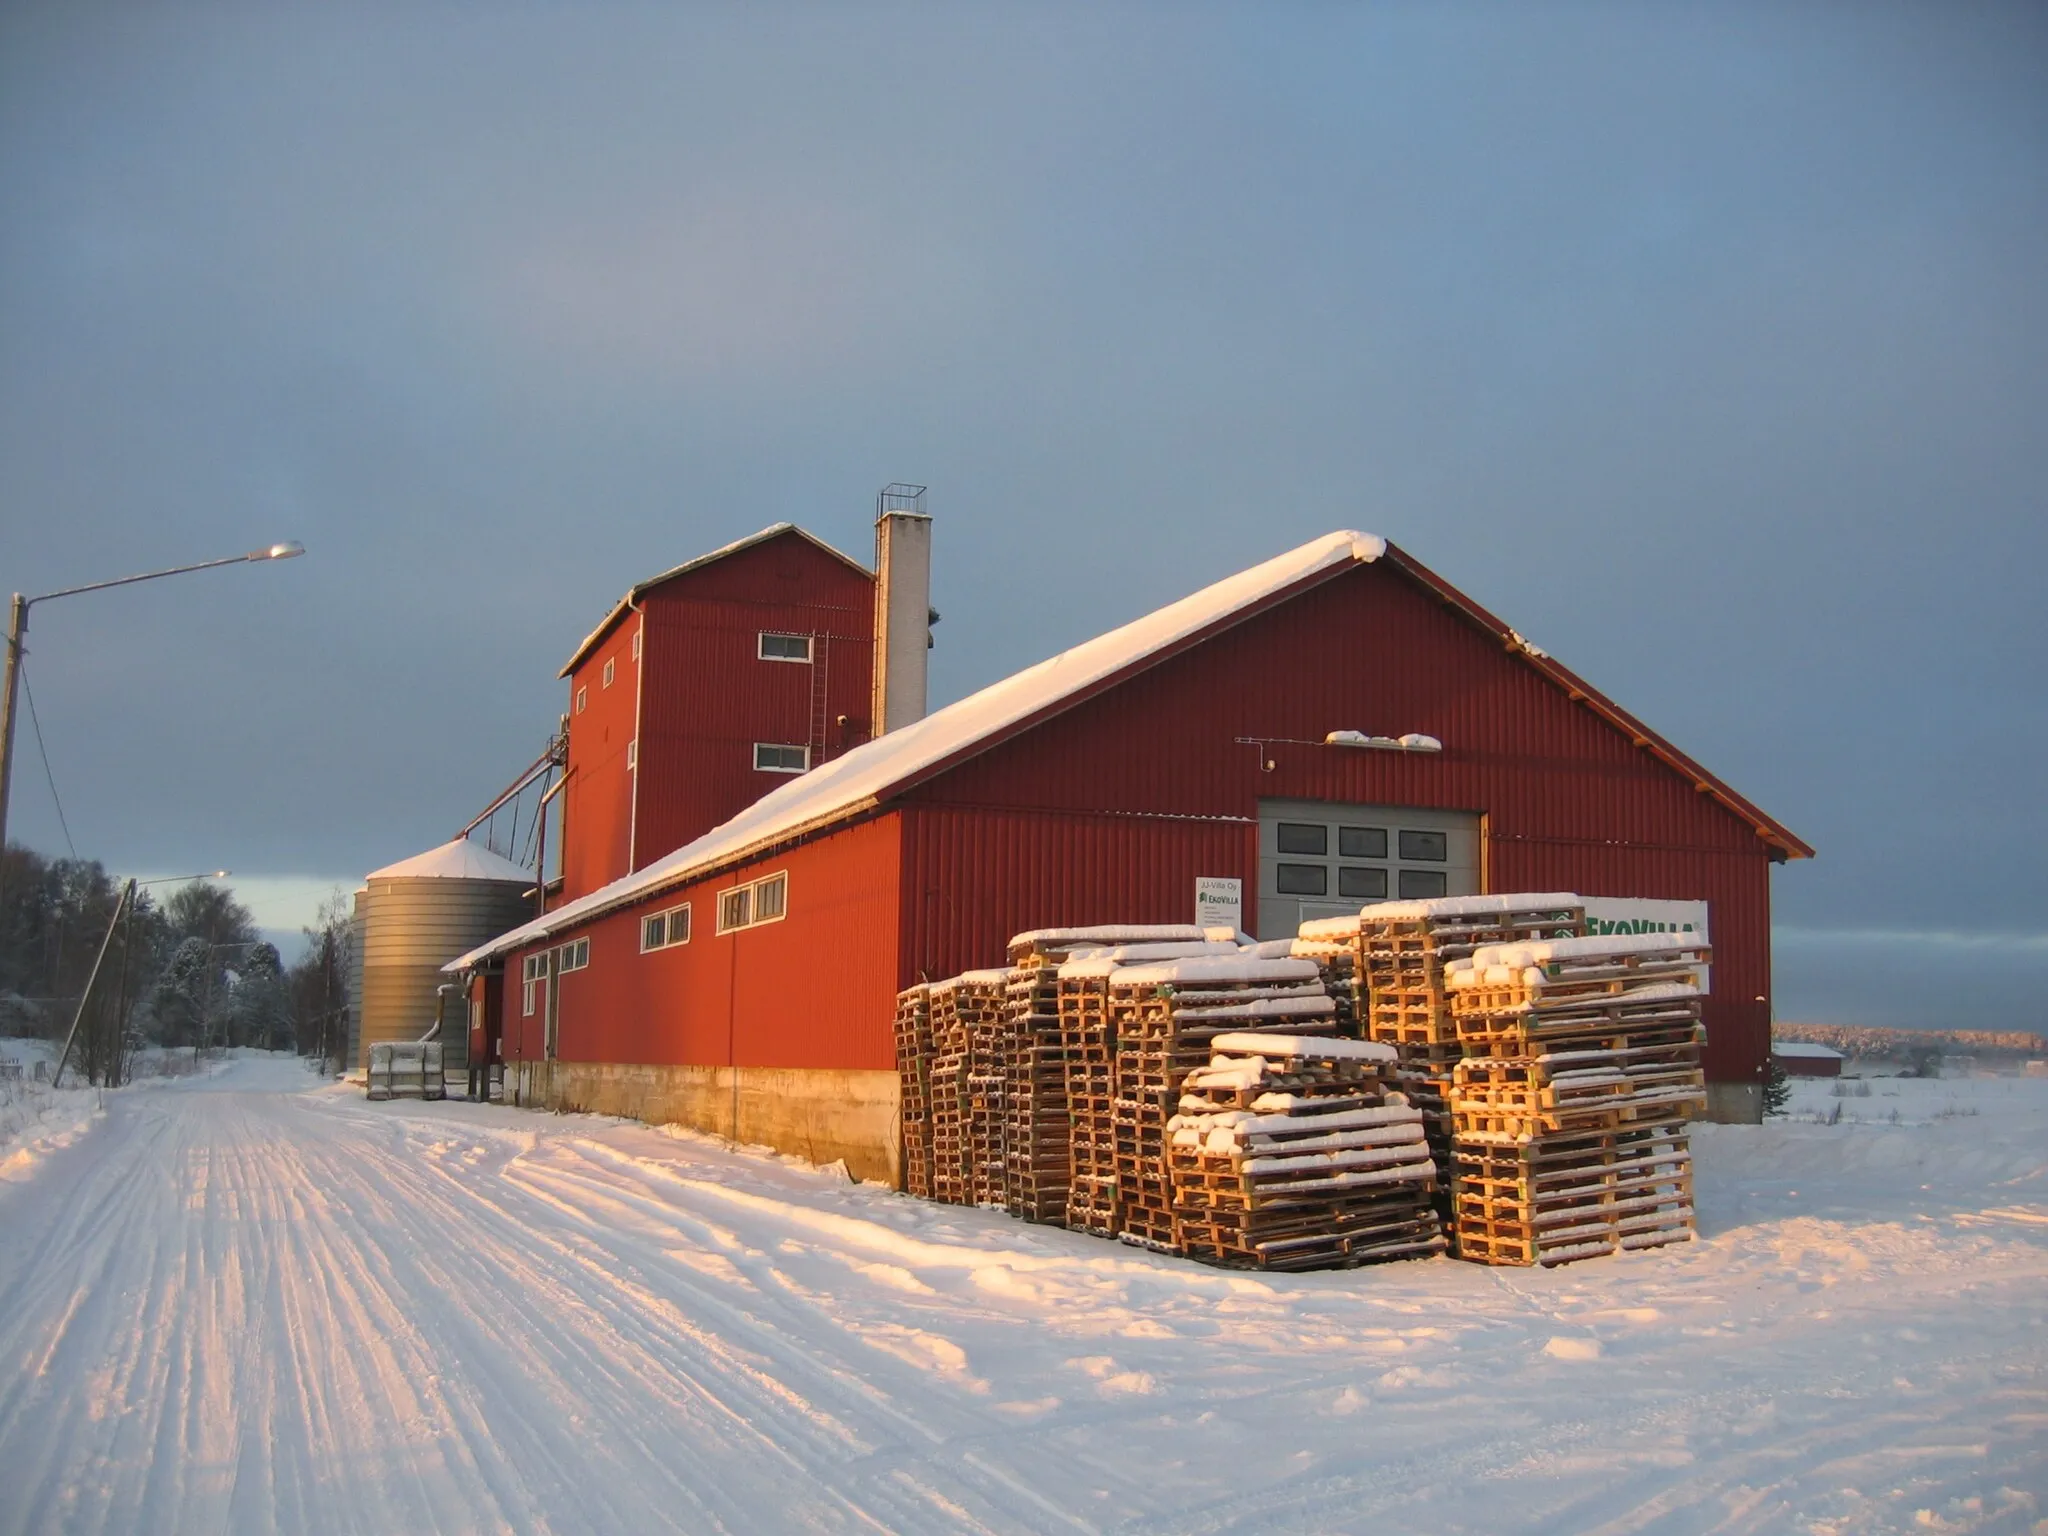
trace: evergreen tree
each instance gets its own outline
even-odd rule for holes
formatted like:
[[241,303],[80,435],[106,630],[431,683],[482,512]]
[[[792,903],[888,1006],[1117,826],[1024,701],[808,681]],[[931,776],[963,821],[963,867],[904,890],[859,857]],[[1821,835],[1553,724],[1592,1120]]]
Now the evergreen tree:
[[230,1015],[235,1042],[264,1049],[279,1049],[289,1042],[292,1029],[292,1010],[281,959],[275,947],[266,942],[257,942],[238,965],[231,995]]
[[1763,1114],[1765,1118],[1783,1115],[1788,1107],[1791,1089],[1788,1074],[1773,1056],[1769,1062],[1763,1097]]
[[193,1045],[201,1042],[211,990],[212,953],[206,939],[193,934],[180,941],[151,993],[150,1007],[159,1040],[167,1046]]

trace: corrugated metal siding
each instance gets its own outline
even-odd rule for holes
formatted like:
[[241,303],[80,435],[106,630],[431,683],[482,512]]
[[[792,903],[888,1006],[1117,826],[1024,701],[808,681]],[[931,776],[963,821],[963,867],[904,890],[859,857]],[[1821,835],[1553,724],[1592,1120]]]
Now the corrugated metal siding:
[[[894,1064],[891,1025],[900,944],[897,923],[902,836],[900,818],[889,814],[711,881],[669,892],[551,940],[557,945],[587,934],[591,941],[590,965],[561,977],[559,1053],[562,1060],[635,1064],[888,1069]],[[721,937],[714,931],[717,893],[783,869],[789,873],[788,917]],[[507,1060],[540,1059],[544,1010],[539,1002],[531,1018],[520,1014],[520,967],[527,950],[506,956],[505,1052]],[[649,953],[639,951],[640,917],[687,902],[692,906],[691,942]]]
[[1238,877],[1250,899],[1257,877],[1257,822],[1175,819],[925,805],[906,810],[902,891],[904,944],[901,985],[1004,963],[1007,939],[1029,928],[1121,922],[1192,923],[1196,877]]
[[[792,533],[685,575],[648,593],[635,864],[641,867],[733,816],[786,779],[754,770],[752,749],[755,741],[810,745],[816,763],[868,739],[872,666],[873,587],[869,579]],[[763,630],[816,636],[811,664],[763,661],[757,655],[757,637]]]
[[[997,931],[1086,919],[1189,921],[1193,875],[1241,873],[1251,923],[1255,870],[1248,833],[1239,845],[1242,871],[1192,866],[1221,852],[1215,823],[1150,819],[1159,816],[1255,818],[1260,797],[1460,809],[1485,815],[1488,889],[1577,888],[1596,894],[1709,900],[1717,958],[1708,1071],[1719,1081],[1757,1081],[1768,1046],[1768,982],[1768,852],[1749,826],[1389,567],[1360,566],[946,773],[911,794],[904,979],[993,961]],[[1440,756],[1321,747],[1330,729],[1429,733],[1446,743]],[[1242,736],[1269,738],[1263,749],[1236,743]]]
[[[631,654],[632,638],[644,620],[629,614],[571,676],[568,701],[569,735],[560,868],[565,882],[555,905],[576,898],[630,872],[628,853],[632,827],[633,771],[627,764],[627,745],[634,739],[639,666]],[[602,674],[608,661],[615,668],[612,685],[605,687]],[[578,714],[574,704],[579,690],[585,694],[586,708]]]

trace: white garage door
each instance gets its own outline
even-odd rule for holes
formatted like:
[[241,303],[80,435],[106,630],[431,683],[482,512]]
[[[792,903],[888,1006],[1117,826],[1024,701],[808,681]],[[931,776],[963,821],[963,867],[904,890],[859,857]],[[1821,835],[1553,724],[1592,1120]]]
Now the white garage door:
[[1371,901],[1477,893],[1480,879],[1480,817],[1474,813],[1305,801],[1260,801],[1259,938],[1292,937],[1301,921],[1355,913]]

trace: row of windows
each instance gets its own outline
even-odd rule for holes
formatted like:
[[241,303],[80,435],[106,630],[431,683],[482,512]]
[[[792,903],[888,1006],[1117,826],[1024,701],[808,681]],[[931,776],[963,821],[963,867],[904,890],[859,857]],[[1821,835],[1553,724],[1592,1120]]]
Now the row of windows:
[[642,952],[688,943],[691,935],[691,905],[687,903],[680,906],[642,918],[641,947]]
[[[1278,853],[1327,857],[1329,828],[1322,824],[1279,822],[1276,827]],[[1345,859],[1387,859],[1389,839],[1388,828],[1339,826],[1337,857]],[[1401,829],[1397,838],[1398,857],[1403,861],[1446,862],[1448,858],[1447,833],[1440,831]]]
[[[787,875],[786,870],[722,892],[718,897],[719,934],[781,920],[787,913]],[[548,979],[550,958],[554,959],[556,976],[589,966],[590,940],[586,935],[551,950],[529,955],[522,960],[522,1014],[534,1014],[538,986]],[[690,942],[692,906],[690,902],[642,918],[640,949],[643,953]]]
[[[1283,863],[1276,865],[1276,889],[1282,895],[1322,897],[1329,895],[1329,866]],[[1389,895],[1389,871],[1383,867],[1337,867],[1337,896],[1361,900],[1386,899]],[[1418,899],[1447,895],[1448,878],[1445,870],[1402,869],[1395,871],[1396,893],[1400,899]]]
[[780,920],[786,915],[787,875],[781,872],[721,893],[718,898],[717,930],[720,934]]
[[567,942],[553,950],[526,956],[522,962],[522,1014],[530,1016],[535,1010],[537,986],[548,979],[550,958],[553,962],[557,976],[588,967],[590,950],[588,936]]

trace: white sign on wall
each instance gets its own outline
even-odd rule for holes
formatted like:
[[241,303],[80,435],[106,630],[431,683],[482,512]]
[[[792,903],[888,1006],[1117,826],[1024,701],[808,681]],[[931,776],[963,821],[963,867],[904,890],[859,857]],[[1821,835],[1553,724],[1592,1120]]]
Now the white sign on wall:
[[[1589,935],[1671,932],[1697,936],[1702,944],[1711,944],[1708,919],[1709,905],[1706,901],[1669,900],[1585,896],[1584,901]],[[1701,991],[1710,991],[1711,966],[1700,968]]]
[[1242,881],[1237,878],[1215,877],[1197,877],[1195,895],[1195,923],[1201,927],[1226,926],[1235,930],[1242,930]]

